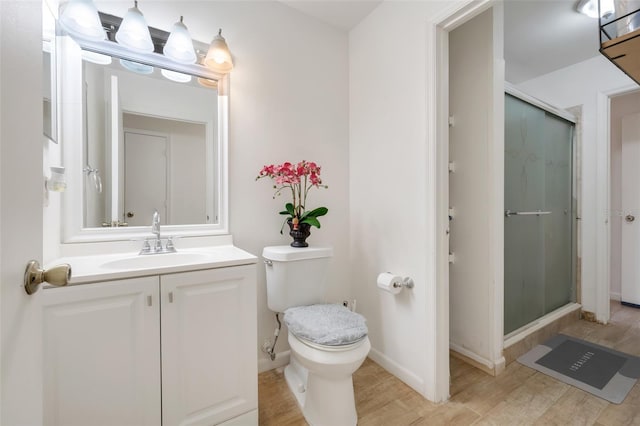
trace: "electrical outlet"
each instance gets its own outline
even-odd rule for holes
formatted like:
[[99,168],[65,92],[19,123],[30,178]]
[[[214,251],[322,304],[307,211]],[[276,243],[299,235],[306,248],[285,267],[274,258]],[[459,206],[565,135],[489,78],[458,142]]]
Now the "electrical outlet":
[[356,299],[351,300],[353,301],[346,300],[342,300],[342,305],[350,310],[350,311],[355,312],[356,304]]

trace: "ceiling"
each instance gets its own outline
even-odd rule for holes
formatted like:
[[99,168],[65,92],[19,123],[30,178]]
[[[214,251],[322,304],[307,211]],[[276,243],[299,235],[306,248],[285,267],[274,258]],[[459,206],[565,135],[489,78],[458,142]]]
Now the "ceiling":
[[598,20],[576,12],[575,7],[578,0],[505,0],[504,15],[504,53],[506,64],[506,80],[516,84],[534,77],[554,71],[599,55],[599,35]]
[[[599,55],[598,46],[599,40],[598,21],[576,12],[575,7],[579,0],[504,0],[504,24],[505,38],[504,47],[507,80],[516,84],[521,82]],[[303,13],[317,18],[337,28],[348,31],[354,27],[383,1],[376,0],[280,0],[285,4]]]

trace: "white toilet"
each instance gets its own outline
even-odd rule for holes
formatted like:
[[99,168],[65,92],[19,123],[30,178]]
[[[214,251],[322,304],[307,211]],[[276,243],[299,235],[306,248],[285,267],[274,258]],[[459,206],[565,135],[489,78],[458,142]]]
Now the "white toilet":
[[352,375],[364,361],[371,347],[364,318],[339,304],[325,304],[327,270],[332,251],[330,247],[318,247],[296,248],[289,246],[264,247],[263,254],[266,267],[267,299],[269,309],[275,312],[284,312],[284,320],[289,329],[288,341],[291,348],[290,363],[285,369],[285,377],[289,387],[296,398],[308,423],[313,426],[348,426],[357,424]]

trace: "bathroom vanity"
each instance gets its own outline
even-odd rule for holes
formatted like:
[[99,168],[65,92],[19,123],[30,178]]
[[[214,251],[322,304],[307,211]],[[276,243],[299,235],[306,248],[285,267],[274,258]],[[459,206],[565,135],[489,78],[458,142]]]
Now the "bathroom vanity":
[[140,256],[136,253],[77,257],[57,259],[55,263],[66,262],[72,265],[73,274],[69,287],[43,288],[39,298],[42,308],[44,363],[44,418],[47,425],[168,425],[257,424],[256,277],[256,257],[233,246],[182,250],[173,254]]

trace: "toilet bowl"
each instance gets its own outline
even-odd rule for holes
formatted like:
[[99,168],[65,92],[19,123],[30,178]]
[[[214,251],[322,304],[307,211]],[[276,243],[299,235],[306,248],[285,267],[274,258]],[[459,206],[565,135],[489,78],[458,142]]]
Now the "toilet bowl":
[[352,375],[363,363],[371,348],[364,317],[340,305],[324,303],[328,261],[332,253],[331,248],[323,247],[294,248],[287,246],[265,247],[263,251],[267,275],[267,303],[272,311],[284,313],[284,320],[288,328],[288,340],[290,348],[290,362],[285,368],[285,377],[289,388],[295,397],[307,422],[313,426],[351,426],[357,424],[357,420]]
[[354,343],[338,346],[328,346],[312,344],[289,333],[288,340],[291,350],[290,363],[285,369],[285,377],[288,385],[295,397],[308,423],[313,426],[344,426],[357,424],[357,419],[352,378],[353,373],[361,366],[370,350],[371,344],[367,336]]

